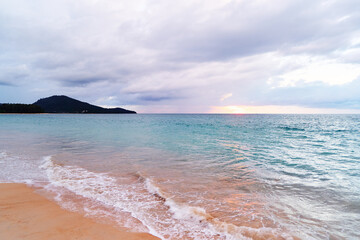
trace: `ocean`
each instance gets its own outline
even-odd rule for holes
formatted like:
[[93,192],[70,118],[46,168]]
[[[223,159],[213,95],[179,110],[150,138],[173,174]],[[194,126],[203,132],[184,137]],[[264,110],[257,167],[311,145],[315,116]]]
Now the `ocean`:
[[148,232],[163,239],[360,239],[360,115],[233,115],[201,114],[138,114],[134,115],[50,114],[27,115],[5,114],[0,116],[0,182],[16,182],[29,184],[41,194],[55,201],[65,209],[78,212],[102,222],[107,222],[136,231]]

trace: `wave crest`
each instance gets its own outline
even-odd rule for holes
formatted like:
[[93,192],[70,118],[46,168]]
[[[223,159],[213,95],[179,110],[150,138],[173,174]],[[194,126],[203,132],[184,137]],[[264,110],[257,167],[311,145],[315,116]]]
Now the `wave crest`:
[[55,163],[50,156],[45,158],[43,164],[39,167],[45,171],[50,181],[55,186],[65,188],[78,195],[94,200],[100,203],[131,214],[131,216],[139,220],[148,230],[152,234],[163,239],[195,239],[202,240],[215,239],[227,239],[231,240],[236,239],[292,239],[277,229],[267,228],[256,229],[254,228],[239,226],[221,221],[207,212],[204,208],[189,205],[176,202],[173,197],[168,194],[155,184],[152,179],[139,172],[134,174],[139,179],[131,183],[122,184],[114,177],[108,174],[92,172],[80,167],[72,166],[65,166]]

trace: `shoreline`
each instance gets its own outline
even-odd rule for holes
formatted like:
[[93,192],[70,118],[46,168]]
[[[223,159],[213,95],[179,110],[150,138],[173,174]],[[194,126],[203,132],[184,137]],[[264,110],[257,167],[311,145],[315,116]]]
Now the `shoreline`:
[[138,240],[158,240],[160,239],[148,233],[142,233],[130,232],[125,228],[120,228],[107,224],[97,222],[78,213],[69,211],[62,208],[57,204],[36,193],[33,189],[24,184],[16,183],[0,183],[0,239],[47,240],[45,239],[62,240],[74,239],[83,240],[111,240],[115,239]]

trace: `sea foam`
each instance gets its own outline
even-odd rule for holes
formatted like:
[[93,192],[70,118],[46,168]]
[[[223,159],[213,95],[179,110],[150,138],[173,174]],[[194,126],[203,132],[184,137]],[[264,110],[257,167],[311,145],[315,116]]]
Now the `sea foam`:
[[[82,197],[84,197],[113,208],[117,211],[129,213],[146,227],[148,232],[163,239],[180,239],[180,238],[205,240],[206,239],[266,239],[272,238],[281,239],[292,239],[277,229],[267,228],[262,228],[258,229],[241,226],[236,226],[230,223],[223,222],[207,213],[204,208],[198,207],[176,202],[173,198],[163,191],[149,178],[139,173],[134,174],[136,177],[132,183],[123,183],[113,176],[105,173],[100,173],[92,172],[80,167],[74,166],[65,166],[55,163],[50,156],[44,158],[44,163],[40,166],[46,173],[52,186],[64,188]],[[92,211],[86,207],[85,211]]]

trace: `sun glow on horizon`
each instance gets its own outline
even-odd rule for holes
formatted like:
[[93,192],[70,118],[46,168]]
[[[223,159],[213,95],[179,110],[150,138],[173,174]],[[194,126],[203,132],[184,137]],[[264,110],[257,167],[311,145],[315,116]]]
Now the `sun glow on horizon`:
[[212,107],[211,111],[209,112],[214,113],[225,113],[238,114],[242,114],[247,113],[243,106],[238,106],[235,105],[231,106],[218,106]]
[[335,113],[342,114],[355,114],[353,113],[360,114],[360,109],[345,109],[323,108],[309,108],[297,106],[281,106],[271,105],[257,106],[235,105],[231,105],[229,106],[214,106],[210,109],[209,113],[232,114],[337,114]]

